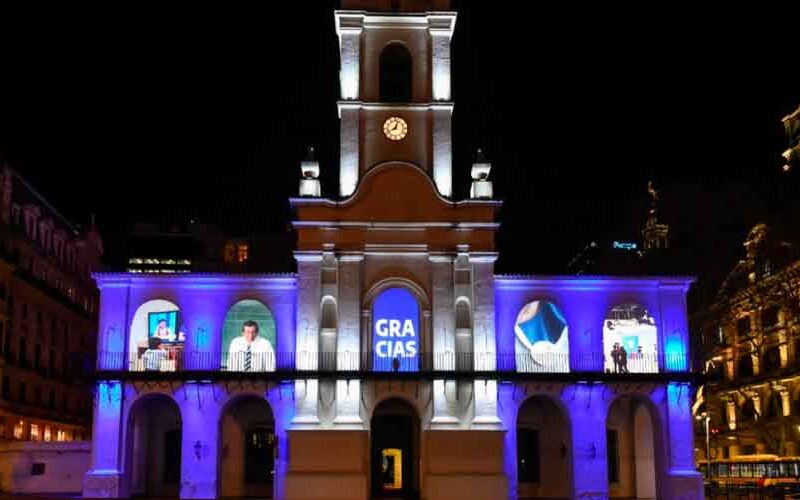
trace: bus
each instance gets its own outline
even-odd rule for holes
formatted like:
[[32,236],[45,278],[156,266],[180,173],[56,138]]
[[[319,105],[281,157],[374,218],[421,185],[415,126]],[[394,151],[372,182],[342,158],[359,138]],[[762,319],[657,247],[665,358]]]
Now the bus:
[[709,464],[705,461],[699,462],[698,467],[708,482],[722,486],[730,485],[789,486],[796,486],[800,491],[800,457],[781,457],[770,454],[755,454],[751,455],[741,455],[728,459],[711,460],[709,472],[708,468]]

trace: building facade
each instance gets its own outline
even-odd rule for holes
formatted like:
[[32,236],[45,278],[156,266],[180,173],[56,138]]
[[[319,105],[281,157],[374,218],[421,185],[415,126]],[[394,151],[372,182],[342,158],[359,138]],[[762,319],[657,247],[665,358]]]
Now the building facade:
[[86,497],[177,496],[184,498],[253,497],[305,499],[424,498],[428,499],[609,498],[702,499],[702,482],[694,467],[686,296],[690,277],[506,276],[494,274],[500,201],[493,198],[489,162],[480,157],[473,167],[470,199],[452,200],[450,45],[457,17],[445,1],[344,1],[335,16],[341,59],[341,151],[338,199],[322,198],[318,165],[313,159],[301,163],[300,196],[293,198],[296,274],[96,274],[101,300],[92,464],[83,484]]
[[10,167],[4,165],[0,174],[0,440],[67,441],[89,439],[92,408],[92,389],[85,376],[94,366],[97,325],[98,292],[90,273],[98,270],[103,251],[101,240],[93,223],[81,232],[59,214],[41,195]]
[[[776,238],[765,224],[759,224],[751,230],[744,244],[745,256],[735,267],[724,282],[714,303],[692,318],[693,329],[697,334],[699,343],[697,352],[704,353],[699,362],[709,378],[696,401],[694,412],[699,415],[704,412],[709,416],[710,436],[709,454],[712,459],[727,459],[745,455],[796,456],[800,455],[800,332],[800,260],[793,246]],[[706,460],[705,431],[698,420],[696,449],[699,463]]]

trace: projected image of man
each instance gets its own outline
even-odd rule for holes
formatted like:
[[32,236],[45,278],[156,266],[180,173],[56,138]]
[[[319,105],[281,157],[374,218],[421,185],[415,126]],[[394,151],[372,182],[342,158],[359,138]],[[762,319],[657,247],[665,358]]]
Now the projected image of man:
[[243,322],[240,336],[234,338],[231,342],[229,350],[229,370],[249,372],[254,371],[274,371],[275,367],[275,355],[274,350],[269,340],[259,336],[259,327],[257,322],[250,320]]

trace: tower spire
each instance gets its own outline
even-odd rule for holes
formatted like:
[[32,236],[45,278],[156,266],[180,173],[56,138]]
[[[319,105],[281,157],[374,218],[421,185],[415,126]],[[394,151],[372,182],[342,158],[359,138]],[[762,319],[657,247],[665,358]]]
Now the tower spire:
[[659,193],[655,188],[652,180],[648,180],[647,191],[650,198],[648,211],[646,221],[642,232],[644,249],[649,250],[659,248],[668,248],[668,238],[669,226],[658,222],[658,207],[660,199]]

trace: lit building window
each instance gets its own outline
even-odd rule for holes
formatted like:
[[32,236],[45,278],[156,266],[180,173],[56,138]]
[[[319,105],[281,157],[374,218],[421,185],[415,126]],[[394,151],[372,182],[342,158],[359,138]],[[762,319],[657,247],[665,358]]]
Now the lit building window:
[[44,441],[48,442],[51,441],[51,430],[49,426],[45,426],[44,429],[44,436],[43,434]]
[[232,243],[228,243],[225,245],[224,254],[224,262],[229,263],[233,262],[234,258],[234,246]]
[[248,245],[246,244],[240,244],[237,248],[237,262],[242,263],[247,261],[248,257]]
[[13,434],[14,439],[19,440],[23,439],[24,426],[24,422],[21,420],[14,425]]
[[129,264],[142,264],[143,262],[144,261],[140,258],[130,258],[128,261]]
[[56,440],[60,442],[62,442],[66,440],[66,435],[65,431],[61,430],[58,430],[56,434]]
[[31,424],[30,431],[30,437],[32,441],[38,441],[40,440],[40,436],[39,425],[37,424]]

